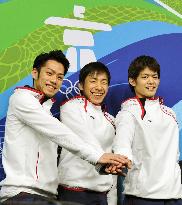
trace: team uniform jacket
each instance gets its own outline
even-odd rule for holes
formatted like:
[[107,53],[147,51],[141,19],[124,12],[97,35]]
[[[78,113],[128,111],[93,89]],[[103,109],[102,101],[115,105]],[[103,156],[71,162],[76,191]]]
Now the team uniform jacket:
[[50,109],[52,106],[52,99],[48,99],[47,101],[43,102],[45,96],[40,92],[30,88],[24,87],[15,90],[15,93],[10,98],[6,122],[5,135],[5,140],[3,150],[3,166],[7,177],[1,182],[2,188],[0,198],[7,198],[15,195],[20,192],[24,192],[41,194],[45,192],[43,195],[56,194],[57,192],[58,181],[57,160],[57,144],[67,149],[74,154],[88,161],[93,164],[95,164],[104,152],[100,149],[94,149],[86,143],[85,143],[67,127],[57,119],[51,116]]
[[[113,139],[115,135],[114,118],[106,112],[102,111],[101,106],[94,105],[85,98],[81,96],[77,96],[79,97],[74,98],[62,105],[60,109],[61,115],[61,121],[66,125],[70,127],[74,133],[79,134],[83,141],[87,142],[96,150],[103,150],[104,152],[111,153]],[[59,167],[59,183],[64,186],[69,187],[79,187],[100,192],[104,192],[109,190],[113,184],[113,180],[111,175],[99,175],[94,166],[76,156],[64,149],[63,148],[61,155]]]
[[181,172],[178,162],[179,154],[179,131],[174,112],[169,108],[165,106],[161,103],[159,98],[146,99],[144,107],[139,99],[135,97],[124,102],[121,107],[121,110],[116,117],[116,135],[113,147],[114,152],[124,155],[131,159],[133,164],[131,170],[129,170],[124,183],[125,189],[125,194],[132,195],[139,197],[153,199],[177,199],[182,197]]

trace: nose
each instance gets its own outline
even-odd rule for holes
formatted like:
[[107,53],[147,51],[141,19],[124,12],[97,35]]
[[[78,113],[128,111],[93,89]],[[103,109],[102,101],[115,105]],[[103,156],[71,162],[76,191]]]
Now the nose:
[[99,82],[97,82],[97,88],[98,90],[102,90],[102,84]]
[[50,81],[52,82],[50,83],[56,84],[57,82],[57,76],[56,75],[52,75]]
[[155,82],[153,77],[151,75],[148,79],[148,83],[154,84],[153,83]]

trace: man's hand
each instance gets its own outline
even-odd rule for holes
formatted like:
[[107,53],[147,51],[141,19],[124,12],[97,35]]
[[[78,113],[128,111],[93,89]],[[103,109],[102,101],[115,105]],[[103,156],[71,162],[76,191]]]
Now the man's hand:
[[115,174],[119,175],[126,176],[126,168],[131,169],[132,165],[131,159],[130,161],[128,158],[125,164],[120,164],[116,165],[112,164],[108,164],[105,170],[106,173],[111,174]]
[[103,164],[108,164],[117,165],[123,167],[121,166],[128,163],[128,158],[119,154],[107,153],[106,153],[102,155],[98,161],[98,163]]

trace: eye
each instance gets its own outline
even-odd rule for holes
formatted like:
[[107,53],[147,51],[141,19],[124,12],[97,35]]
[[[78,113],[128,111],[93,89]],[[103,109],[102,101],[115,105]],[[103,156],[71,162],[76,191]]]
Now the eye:
[[102,81],[103,86],[104,85],[108,85],[108,81]]
[[147,77],[149,76],[143,76],[140,78],[145,79],[149,78]]
[[95,80],[90,80],[90,83],[95,83],[97,81]]
[[47,75],[51,76],[53,74],[51,72],[47,72]]
[[62,81],[64,79],[62,78],[64,77],[60,76],[59,75],[58,80]]
[[156,75],[157,76],[153,76],[154,79],[158,79],[158,76]]

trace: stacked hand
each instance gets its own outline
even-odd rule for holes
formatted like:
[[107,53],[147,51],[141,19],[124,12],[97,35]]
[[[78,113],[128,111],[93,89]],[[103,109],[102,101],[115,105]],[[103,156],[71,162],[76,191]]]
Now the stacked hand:
[[99,160],[98,163],[106,165],[105,172],[111,174],[116,174],[126,176],[126,175],[127,174],[122,171],[126,169],[126,168],[130,169],[132,165],[131,161],[125,156],[118,154],[106,153],[102,155]]

